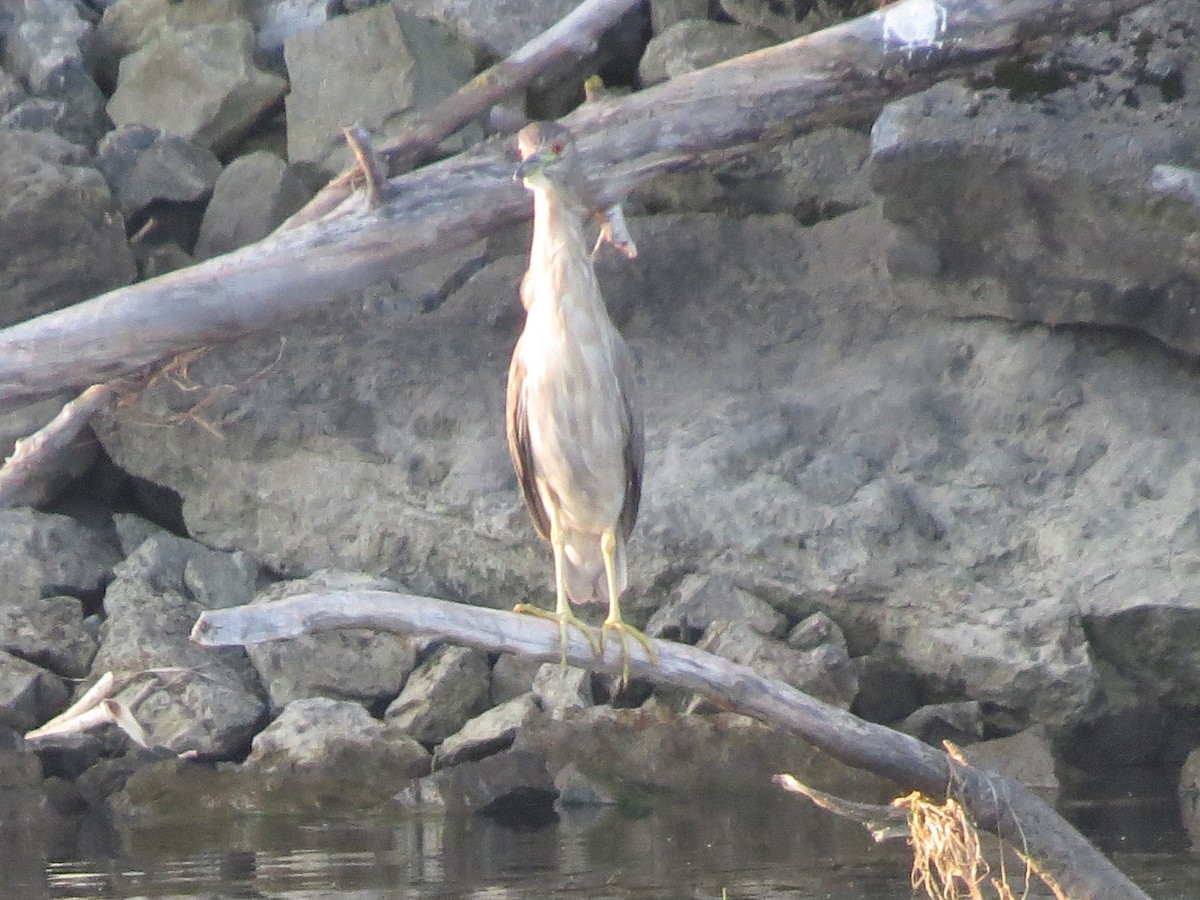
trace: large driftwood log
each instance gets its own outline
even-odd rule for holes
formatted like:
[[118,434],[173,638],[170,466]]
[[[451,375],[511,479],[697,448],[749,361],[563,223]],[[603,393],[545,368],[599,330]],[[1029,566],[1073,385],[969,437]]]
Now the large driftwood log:
[[[1149,900],[1145,894],[1034,793],[1007,778],[949,761],[945,754],[902,733],[863,720],[741,666],[683,644],[653,640],[658,665],[652,665],[636,642],[629,642],[630,672],[637,677],[717,697],[734,709],[801,736],[826,753],[851,766],[873,772],[940,802],[951,789],[979,828],[998,834],[1024,853],[1074,900]],[[246,645],[340,628],[367,628],[437,636],[490,651],[516,653],[548,661],[560,659],[558,626],[543,619],[416,596],[379,591],[345,591],[307,594],[273,602],[204,612],[193,629],[192,639],[206,646]],[[570,665],[616,674],[623,668],[619,648],[609,640],[604,658],[598,660],[582,636],[571,631],[567,658]]]
[[[530,215],[529,197],[509,179],[513,161],[506,141],[493,140],[461,155],[392,180],[391,200],[373,208],[355,194],[317,221],[283,231],[230,254],[0,330],[0,400],[45,394],[108,380],[199,345],[218,343],[291,320],[391,275],[418,257],[469,243]],[[903,0],[869,16],[679,78],[622,99],[586,104],[563,121],[576,132],[586,168],[601,175],[602,201],[616,201],[634,185],[680,164],[703,165],[707,155],[835,123],[864,120],[887,102],[984,63],[1025,49],[1038,38],[1096,28],[1150,0]]]

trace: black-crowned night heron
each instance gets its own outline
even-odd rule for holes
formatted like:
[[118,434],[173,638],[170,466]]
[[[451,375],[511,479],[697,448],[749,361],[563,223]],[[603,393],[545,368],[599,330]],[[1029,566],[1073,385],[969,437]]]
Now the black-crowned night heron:
[[[554,614],[523,603],[515,609],[557,620],[565,663],[569,625],[579,628],[597,653],[602,655],[605,632],[614,630],[622,649],[623,675],[628,679],[627,635],[642,644],[653,662],[654,653],[646,636],[622,620],[619,598],[627,583],[625,544],[638,515],[644,456],[642,416],[636,392],[633,355],[607,314],[583,231],[588,210],[582,198],[585,184],[573,138],[565,128],[551,123],[533,123],[517,134],[521,162],[515,174],[534,195],[534,224],[529,266],[520,288],[527,321],[511,360],[507,391],[507,437],[516,475],[537,532],[552,545],[555,569],[556,605]],[[597,644],[569,604],[606,601],[610,607]]]

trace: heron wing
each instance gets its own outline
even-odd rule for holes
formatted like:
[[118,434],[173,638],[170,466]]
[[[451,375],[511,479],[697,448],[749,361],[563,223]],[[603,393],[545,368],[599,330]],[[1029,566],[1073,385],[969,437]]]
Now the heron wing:
[[529,434],[527,410],[525,400],[525,369],[521,354],[521,344],[519,340],[510,365],[506,394],[506,430],[510,454],[518,482],[536,531],[544,539],[549,540],[550,532],[549,516],[543,505],[536,483],[534,462]]
[[628,539],[637,519],[641,496],[644,466],[644,428],[641,404],[635,375],[636,362],[632,352],[622,338],[618,335],[615,356],[615,369],[624,411],[624,466],[626,479],[624,501],[618,520],[620,533]]

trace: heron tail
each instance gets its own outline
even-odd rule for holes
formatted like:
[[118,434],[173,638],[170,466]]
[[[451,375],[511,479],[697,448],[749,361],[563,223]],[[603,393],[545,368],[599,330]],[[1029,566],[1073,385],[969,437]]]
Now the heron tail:
[[[607,579],[599,539],[596,535],[578,533],[568,536],[565,548],[566,567],[565,572],[568,597],[574,604],[593,603],[608,603]],[[628,580],[624,539],[618,535],[616,546],[616,569],[618,592],[624,592]]]

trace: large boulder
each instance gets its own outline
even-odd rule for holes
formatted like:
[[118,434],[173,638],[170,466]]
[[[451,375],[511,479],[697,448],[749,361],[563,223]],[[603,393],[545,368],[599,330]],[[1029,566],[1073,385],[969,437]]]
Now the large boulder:
[[324,698],[310,698],[290,702],[280,716],[254,738],[246,763],[261,770],[288,775],[343,781],[358,785],[372,784],[381,794],[398,788],[410,778],[427,773],[430,768],[430,755],[416,740],[400,734],[389,734],[383,723],[372,717],[360,704]]
[[291,88],[287,98],[288,154],[290,162],[308,161],[333,172],[354,160],[341,133],[343,128],[357,123],[382,140],[399,136],[414,111],[431,107],[461,87],[472,75],[470,54],[447,30],[433,22],[400,13],[387,4],[331,20],[317,29],[296,33],[285,42],[285,56]]
[[288,86],[282,77],[262,71],[253,63],[254,33],[249,23],[238,20],[177,30],[163,29],[144,45],[121,60],[117,86],[107,105],[109,116],[119,125],[134,123],[147,124],[184,137],[219,154],[230,150],[268,108],[282,97]]
[[0,326],[35,316],[132,282],[137,272],[125,235],[124,223],[117,203],[100,173],[86,165],[86,156],[80,148],[50,134],[0,129],[0,299]]
[[[243,553],[225,554],[161,531],[151,535],[114,570],[116,576],[105,592],[101,647],[92,665],[95,673],[111,671],[124,677],[127,686],[117,697],[129,705],[153,745],[207,757],[228,757],[240,750],[261,725],[267,714],[267,704],[253,668],[242,648],[205,649],[189,641],[190,630],[201,611],[247,603],[253,596],[259,571]],[[153,689],[143,692],[148,680]]]
[[106,179],[120,203],[126,217],[131,218],[156,201],[188,202],[206,199],[212,191],[222,170],[221,163],[211,151],[183,138],[146,125],[131,124],[122,126],[107,134],[98,147],[96,165]]
[[728,59],[771,46],[775,41],[771,36],[758,30],[734,24],[695,19],[685,19],[672,25],[652,39],[649,43],[639,65],[639,75],[643,84],[651,85],[710,66]]
[[91,54],[98,80],[110,93],[116,84],[120,61],[154,40],[160,33],[175,31],[181,32],[198,26],[247,21],[245,0],[208,0],[192,3],[178,3],[171,0],[121,0],[107,5],[93,35]]
[[1087,323],[1135,328],[1190,354],[1200,350],[1195,298],[1200,285],[1195,236],[1200,227],[1200,206],[1191,185],[1199,178],[1195,148],[1200,141],[1200,49],[1183,35],[1195,18],[1195,5],[1187,0],[1163,0],[1119,20],[1114,30],[1071,38],[1041,57],[999,67],[991,80],[972,86],[948,82],[888,106],[875,124],[872,140],[873,185],[883,195],[885,215],[901,229],[889,256],[889,268],[906,303],[948,315],[987,315],[1055,324]]
[[5,651],[0,651],[0,727],[21,732],[27,731],[43,723],[64,709],[70,696],[70,692],[65,682],[43,668]]
[[278,156],[267,151],[257,151],[236,158],[220,174],[204,214],[195,248],[196,256],[201,259],[228,252],[259,240],[271,233],[289,216],[301,208],[313,194],[294,169]]
[[78,597],[96,597],[113,575],[113,568],[120,559],[115,533],[103,527],[88,525],[65,515],[39,512],[26,508],[0,509],[0,607],[16,606],[58,594],[67,594]]

